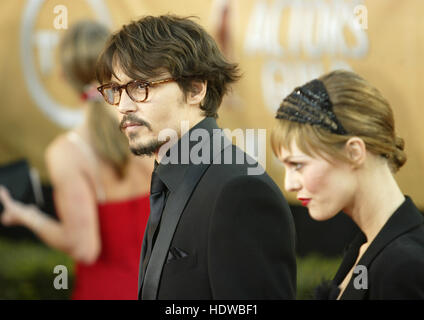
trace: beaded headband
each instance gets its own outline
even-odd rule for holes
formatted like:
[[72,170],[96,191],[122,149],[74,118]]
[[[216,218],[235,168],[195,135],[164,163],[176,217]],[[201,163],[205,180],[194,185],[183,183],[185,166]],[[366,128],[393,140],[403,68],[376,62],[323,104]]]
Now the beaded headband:
[[284,99],[283,102],[277,112],[276,118],[319,126],[333,133],[343,135],[347,134],[347,132],[337,118],[333,110],[333,106],[331,102],[327,91],[322,81],[316,79],[307,83],[300,87],[295,88],[293,92]]

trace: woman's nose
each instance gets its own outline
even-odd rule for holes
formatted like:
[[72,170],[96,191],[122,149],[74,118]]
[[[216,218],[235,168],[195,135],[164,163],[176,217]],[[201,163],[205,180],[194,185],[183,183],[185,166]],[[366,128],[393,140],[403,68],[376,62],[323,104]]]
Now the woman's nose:
[[299,191],[301,188],[301,184],[296,174],[291,172],[290,170],[286,170],[285,175],[285,182],[284,180],[285,189],[286,191],[291,192]]

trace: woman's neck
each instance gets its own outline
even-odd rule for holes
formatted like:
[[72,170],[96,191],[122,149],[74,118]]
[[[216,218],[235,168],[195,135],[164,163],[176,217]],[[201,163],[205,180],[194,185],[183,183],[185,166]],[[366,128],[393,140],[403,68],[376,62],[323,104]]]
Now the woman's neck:
[[400,205],[404,202],[405,198],[398,186],[388,166],[386,165],[380,165],[368,170],[364,170],[358,174],[359,181],[358,188],[353,201],[351,207],[343,209],[354,221],[366,236],[368,245],[372,242],[387,221]]

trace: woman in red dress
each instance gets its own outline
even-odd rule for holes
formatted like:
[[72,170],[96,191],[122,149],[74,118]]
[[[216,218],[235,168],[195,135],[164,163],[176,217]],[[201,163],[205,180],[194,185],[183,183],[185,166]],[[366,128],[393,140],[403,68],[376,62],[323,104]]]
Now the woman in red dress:
[[109,35],[109,31],[103,26],[94,22],[84,21],[75,25],[67,32],[60,46],[61,63],[65,77],[81,96],[85,113],[83,123],[72,130],[56,138],[48,147],[46,153],[46,162],[54,193],[55,205],[59,220],[53,219],[36,208],[22,204],[12,199],[5,188],[0,187],[0,198],[5,208],[1,220],[4,225],[21,225],[29,228],[42,240],[50,246],[63,251],[75,259],[75,281],[72,299],[137,299],[138,267],[143,236],[149,212],[149,186],[153,163],[153,159],[136,157],[130,153],[127,140],[119,130],[119,121],[96,90],[95,63]]

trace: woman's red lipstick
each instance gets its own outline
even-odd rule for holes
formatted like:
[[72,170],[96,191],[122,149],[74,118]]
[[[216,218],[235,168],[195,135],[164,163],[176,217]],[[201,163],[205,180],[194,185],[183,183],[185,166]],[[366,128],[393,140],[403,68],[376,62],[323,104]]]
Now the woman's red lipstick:
[[311,200],[312,199],[306,198],[298,198],[299,201],[301,201],[302,205],[306,207]]

